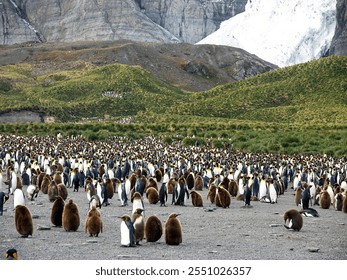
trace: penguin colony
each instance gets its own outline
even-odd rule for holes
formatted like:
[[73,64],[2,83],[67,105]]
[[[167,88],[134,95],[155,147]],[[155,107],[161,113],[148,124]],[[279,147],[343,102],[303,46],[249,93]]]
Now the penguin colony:
[[[119,137],[97,144],[88,142],[81,138],[30,137],[0,136],[1,143],[12,143],[0,147],[0,162],[3,173],[0,182],[0,215],[4,215],[3,208],[13,201],[15,227],[20,236],[27,237],[35,235],[29,201],[35,201],[39,196],[46,197],[50,210],[50,221],[53,226],[62,227],[62,231],[78,231],[81,219],[85,218],[84,231],[91,237],[97,237],[104,232],[102,213],[104,207],[123,206],[116,209],[121,214],[119,224],[120,231],[119,242],[120,246],[133,247],[145,242],[158,242],[164,236],[166,245],[178,245],[185,241],[182,237],[185,229],[181,222],[187,223],[183,215],[179,216],[179,207],[191,206],[204,208],[202,194],[206,197],[211,204],[228,212],[235,199],[243,200],[246,206],[256,203],[280,204],[280,196],[292,188],[296,195],[292,205],[298,209],[290,209],[283,214],[285,228],[299,232],[304,226],[304,217],[319,217],[318,210],[333,208],[347,214],[347,162],[343,159],[338,160],[325,156],[311,156],[303,157],[261,154],[250,154],[208,147],[184,147],[180,142],[168,145],[154,138],[131,140]],[[159,218],[155,215],[145,216],[146,203],[169,208],[168,216]],[[74,204],[74,193],[84,191],[87,206]],[[154,142],[157,146],[156,150],[150,149]],[[129,213],[128,209],[128,205],[133,209]]]

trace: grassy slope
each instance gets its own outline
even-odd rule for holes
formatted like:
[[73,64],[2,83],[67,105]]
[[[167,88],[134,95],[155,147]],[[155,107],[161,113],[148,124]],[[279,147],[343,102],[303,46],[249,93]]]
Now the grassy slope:
[[[122,127],[118,124],[110,123],[83,126],[75,124],[45,126],[36,124],[26,128],[20,125],[1,125],[0,131],[24,132],[38,133],[42,131],[54,133],[62,129],[67,132],[74,133],[82,131],[93,138],[115,134],[141,135],[146,134],[178,135],[182,137],[213,138],[216,146],[221,142],[232,142],[235,147],[255,152],[259,151],[292,153],[297,152],[315,152],[339,155],[347,155],[345,140],[347,136],[347,128],[345,124],[347,117],[347,57],[329,57],[307,63],[275,70],[240,82],[227,84],[205,92],[186,92],[164,86],[141,67],[116,64],[98,67],[83,62],[73,70],[56,72],[49,75],[34,75],[35,69],[30,65],[4,66],[0,68],[0,97],[2,101],[1,111],[19,108],[35,108],[44,111],[62,121],[79,121],[85,118],[93,118],[104,119],[106,115],[112,119],[133,116],[137,124]],[[104,91],[111,91],[121,97],[102,97]]]

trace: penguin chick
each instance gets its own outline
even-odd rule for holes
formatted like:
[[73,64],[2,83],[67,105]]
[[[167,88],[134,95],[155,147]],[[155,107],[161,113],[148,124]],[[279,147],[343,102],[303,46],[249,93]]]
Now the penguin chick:
[[121,246],[128,247],[135,247],[135,230],[132,222],[130,216],[126,215],[124,215],[120,217],[121,219],[121,223],[120,227],[121,233]]
[[166,244],[171,245],[179,245],[181,242],[182,244],[182,229],[180,221],[176,218],[179,214],[172,213],[169,217],[165,224],[165,240]]
[[29,235],[32,236],[33,232],[33,223],[31,214],[29,210],[26,206],[22,205],[18,205],[15,209],[14,219],[17,232],[23,237],[28,237]]
[[62,225],[66,232],[67,231],[77,231],[78,227],[79,229],[80,222],[79,211],[77,206],[73,201],[71,198],[65,205],[64,208],[62,216]]
[[136,245],[141,245],[138,243],[144,239],[145,229],[145,221],[143,216],[142,215],[143,209],[137,208],[139,209],[136,209],[135,213],[133,213],[131,217],[131,221],[133,224],[135,231],[135,237]]
[[147,187],[146,194],[146,198],[147,198],[149,203],[152,204],[157,204],[159,200],[159,192],[153,187],[149,187],[148,189]]
[[[295,209],[291,209],[287,211],[286,211],[284,215],[284,219],[285,223],[284,226],[288,229],[292,229],[295,231],[300,231],[303,225],[303,219],[300,213]],[[288,220],[288,224],[287,226],[287,222]]]
[[63,198],[59,196],[58,195],[55,200],[52,207],[51,212],[50,218],[53,225],[57,227],[61,227],[62,225],[62,216],[65,204]]
[[193,190],[190,192],[192,204],[195,207],[203,207],[203,200],[201,195],[198,191],[194,190]]
[[158,217],[157,217],[153,215],[153,216],[148,217],[145,224],[145,237],[147,242],[154,242],[158,241],[161,237],[163,232],[162,224]]
[[16,249],[14,248],[10,248],[12,249],[7,250],[5,255],[5,259],[8,260],[18,260],[18,253]]
[[88,236],[92,237],[93,236],[98,237],[99,233],[102,233],[103,229],[103,223],[102,221],[100,212],[97,210],[95,206],[93,206],[92,209],[89,210],[86,220],[85,225],[85,233],[89,232],[87,233],[91,234]]
[[216,196],[216,206],[225,208],[229,208],[231,202],[231,198],[230,194],[224,187],[220,186],[217,187]]

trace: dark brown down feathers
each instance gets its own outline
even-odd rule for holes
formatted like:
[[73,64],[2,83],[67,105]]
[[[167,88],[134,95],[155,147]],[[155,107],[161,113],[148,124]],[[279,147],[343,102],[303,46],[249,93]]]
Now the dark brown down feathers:
[[146,241],[149,242],[154,242],[158,241],[161,237],[163,233],[162,223],[161,222],[158,217],[157,217],[153,215],[153,216],[148,217],[145,224],[145,233]]
[[31,214],[29,210],[26,206],[22,205],[18,205],[15,209],[14,218],[16,229],[19,234],[23,237],[25,237],[32,236],[33,232],[33,223]]
[[65,231],[77,231],[77,228],[78,230],[80,224],[80,220],[78,208],[76,204],[74,203],[72,199],[71,199],[65,204],[62,217],[62,224]]
[[165,224],[165,240],[166,244],[171,245],[178,245],[182,243],[182,229],[180,221],[177,218],[178,214],[173,214],[175,213],[171,214]]

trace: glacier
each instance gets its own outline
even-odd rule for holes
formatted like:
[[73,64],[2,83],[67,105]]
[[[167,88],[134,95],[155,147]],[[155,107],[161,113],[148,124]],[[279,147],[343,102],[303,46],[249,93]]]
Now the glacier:
[[335,32],[336,22],[336,0],[248,0],[245,8],[245,12],[239,14],[223,22],[218,30],[201,40],[196,44],[207,44],[224,45],[236,47],[243,49],[267,61],[282,67],[301,63],[322,57],[328,50]]

